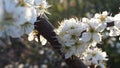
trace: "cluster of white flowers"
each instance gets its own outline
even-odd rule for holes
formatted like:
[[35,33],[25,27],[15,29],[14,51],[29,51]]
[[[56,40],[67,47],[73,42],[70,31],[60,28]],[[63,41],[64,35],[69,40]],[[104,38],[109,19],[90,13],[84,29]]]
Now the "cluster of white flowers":
[[[101,51],[100,49],[96,48],[97,43],[98,43],[102,42],[103,36],[102,34],[104,34],[105,30],[109,30],[109,32],[107,36],[119,36],[120,34],[120,14],[116,14],[114,17],[110,16],[108,12],[106,11],[105,11],[101,13],[96,13],[94,17],[89,19],[90,18],[85,18],[85,17],[80,20],[73,18],[66,20],[62,21],[58,29],[55,29],[55,31],[58,35],[59,36],[58,39],[60,43],[61,43],[64,48],[62,50],[64,51],[65,55],[65,57],[66,59],[72,57],[70,56],[75,55],[81,57],[82,55],[82,59],[84,56],[84,60],[82,60],[90,63],[88,64],[94,64],[103,68],[104,68],[103,61],[107,61],[106,56],[107,56],[106,53]],[[92,49],[88,48],[91,47],[92,47]]]
[[47,4],[46,0],[0,0],[0,37],[2,37],[2,36],[7,34],[8,36],[15,37],[19,37],[23,35],[24,34],[29,34],[34,28],[34,22],[35,22],[37,17],[44,14],[46,11],[47,13],[47,8],[49,7],[48,2]]
[[99,48],[95,47],[96,48],[88,48],[82,55],[82,57],[80,57],[86,65],[91,66],[91,65],[95,65],[95,68],[99,66],[101,68],[105,68],[106,66],[105,65],[105,61],[107,61],[108,60],[106,52],[101,52],[103,51]]
[[81,22],[76,19],[72,18],[68,20],[64,20],[60,25],[62,25],[57,29],[54,31],[61,37],[58,39],[60,43],[64,46],[64,49],[63,49],[65,53],[65,58],[68,58],[72,56],[73,55],[78,55],[83,52],[84,52],[87,47],[88,47],[88,43],[84,42],[80,40],[80,36],[82,32],[82,30],[85,30],[86,28],[85,24],[83,23],[79,23]]
[[[105,57],[107,57],[106,53],[96,47],[97,43],[98,43],[102,42],[103,32],[105,29],[109,30],[109,32],[108,36],[119,36],[120,34],[120,13],[115,15],[113,18],[107,11],[105,11],[101,13],[96,13],[93,18],[85,18],[85,17],[80,20],[74,18],[70,18],[72,19],[62,21],[59,28],[55,30],[59,37],[57,37],[59,42],[62,44],[63,48],[64,49],[62,49],[65,54],[65,59],[69,58],[73,55],[79,56],[84,61],[86,65],[91,65],[93,64],[102,68],[104,68],[104,61],[105,61],[109,60]],[[0,0],[0,37],[7,35],[16,38],[20,37],[24,34],[29,34],[28,40],[30,41],[34,40],[38,41],[42,41],[42,45],[45,45],[47,41],[41,36],[36,36],[38,35],[38,31],[34,30],[34,23],[39,15],[41,18],[41,16],[46,15],[43,13],[48,13],[49,15],[49,12],[47,12],[47,8],[51,7],[50,6],[46,1],[47,0]],[[40,37],[40,39],[37,38]],[[90,48],[91,47],[93,48]]]

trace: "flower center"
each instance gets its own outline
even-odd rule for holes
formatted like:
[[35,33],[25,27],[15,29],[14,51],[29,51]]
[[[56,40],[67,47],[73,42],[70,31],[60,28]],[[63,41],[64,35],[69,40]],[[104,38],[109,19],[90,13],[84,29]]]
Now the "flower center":
[[72,45],[75,46],[77,47],[79,44],[80,43],[76,42]]
[[93,53],[92,55],[93,57],[96,56],[96,53]]
[[74,39],[76,38],[76,35],[72,34],[74,35],[71,35],[71,38]]
[[37,30],[33,30],[33,34],[34,36],[38,35],[39,32]]
[[71,26],[70,29],[75,29],[75,27],[73,26]]
[[30,6],[23,0],[19,0],[19,5],[24,6]]
[[39,6],[40,11],[41,10],[43,9],[43,5],[41,3]]
[[71,48],[69,46],[65,46],[65,49],[68,50]]
[[106,17],[107,16],[101,15],[100,18],[101,21],[104,21]]
[[89,29],[90,34],[91,33],[94,33],[95,32],[94,28],[93,28]]

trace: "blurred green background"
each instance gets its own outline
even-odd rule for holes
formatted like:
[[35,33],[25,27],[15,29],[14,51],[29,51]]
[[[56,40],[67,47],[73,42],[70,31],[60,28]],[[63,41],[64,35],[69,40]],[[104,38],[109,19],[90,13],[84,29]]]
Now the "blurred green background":
[[57,21],[62,21],[62,20],[67,18],[68,19],[72,17],[82,18],[83,17],[94,17],[92,16],[96,13],[101,13],[103,11],[107,11],[111,13],[113,15],[119,13],[120,9],[119,11],[120,4],[120,0],[48,0],[49,2],[52,6],[53,7],[49,8],[49,13],[50,11],[51,15],[48,15],[50,22],[54,23],[52,24],[56,24],[59,22]]
[[[49,43],[47,45],[43,46],[42,46],[34,41],[33,42],[29,42],[27,41],[27,37],[26,35],[21,38],[20,39],[8,37],[6,38],[0,38],[0,68],[2,67],[2,68],[6,67],[4,68],[68,68],[65,63],[57,53],[55,53]],[[47,15],[49,19],[50,22],[56,27],[58,27],[58,22],[60,22],[65,19],[68,19],[72,17],[76,17],[80,19],[80,18],[85,17],[89,17],[87,18],[94,17],[92,16],[96,13],[100,13],[103,11],[108,11],[113,16],[118,13],[120,12],[120,8],[119,10],[120,4],[120,0],[47,0],[50,5],[53,5],[48,10],[51,14],[52,15]],[[109,60],[107,63],[107,68],[120,68],[120,45],[119,36],[117,37],[113,37],[105,38],[103,43],[101,43],[99,47],[102,47],[103,50],[107,52]]]

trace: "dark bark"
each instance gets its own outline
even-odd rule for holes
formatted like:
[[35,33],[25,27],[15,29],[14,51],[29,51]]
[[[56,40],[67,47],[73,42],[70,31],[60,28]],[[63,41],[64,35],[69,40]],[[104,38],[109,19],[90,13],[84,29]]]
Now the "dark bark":
[[73,57],[75,58],[70,58],[66,59],[64,58],[64,54],[61,50],[62,46],[58,41],[56,37],[57,36],[55,32],[52,30],[54,30],[54,26],[49,23],[50,22],[43,18],[39,18],[38,16],[38,18],[34,25],[35,25],[35,29],[38,30],[39,34],[38,37],[40,35],[44,36],[54,49],[56,52],[60,54],[63,59],[64,59],[66,63],[69,67],[70,68],[86,68],[88,67],[84,64],[83,63],[78,57],[74,56]]
[[107,27],[115,26],[114,25],[114,21],[110,22],[107,22]]

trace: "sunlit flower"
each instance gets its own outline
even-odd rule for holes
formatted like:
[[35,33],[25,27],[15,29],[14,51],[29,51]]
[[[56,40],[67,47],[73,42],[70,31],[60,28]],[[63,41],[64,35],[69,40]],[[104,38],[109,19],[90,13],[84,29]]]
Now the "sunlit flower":
[[60,43],[63,45],[64,49],[63,50],[65,53],[65,58],[68,58],[72,56],[72,55],[76,55],[81,54],[84,50],[85,52],[86,47],[87,49],[88,44],[81,41],[79,38],[81,34],[81,32],[86,28],[81,28],[83,27],[83,23],[80,24],[80,23],[81,22],[76,19],[72,18],[68,20],[65,20],[63,21],[58,29],[55,30],[57,30],[57,34],[59,35],[61,39],[58,38],[59,41],[62,41]]
[[29,41],[33,41],[34,40],[38,42],[41,42],[41,45],[45,45],[47,42],[47,41],[44,37],[40,35],[39,39],[38,37],[37,34],[38,36],[38,31],[37,30],[33,30],[30,34],[29,32],[28,39]]
[[4,0],[4,7],[6,8],[3,8],[7,11],[6,12],[10,13],[14,13],[13,12],[16,7],[18,3],[18,1],[16,0]]
[[[34,26],[35,25],[33,25],[36,20],[37,16],[36,10],[32,7],[28,6],[24,6],[20,4],[24,3],[26,4],[24,0],[4,0],[4,3],[2,2],[3,0],[1,0],[2,3],[0,8],[2,9],[0,13],[0,15],[3,15],[3,17],[1,16],[2,17],[2,21],[0,21],[0,29],[1,33],[0,33],[2,37],[2,34],[6,33],[7,34],[10,36],[14,37],[19,37],[24,34],[28,34],[33,30]],[[2,7],[3,5],[3,9]],[[4,10],[4,14],[3,12]],[[13,33],[13,36],[12,35]]]
[[108,18],[112,20],[112,22],[110,22],[112,25],[113,23],[113,25],[107,28],[110,32],[109,31],[109,36],[119,36],[120,34],[120,22],[119,17],[120,19],[120,14],[117,14],[113,17]]
[[115,26],[120,29],[120,13],[118,14],[117,14],[114,16]]
[[40,16],[44,14],[44,13],[51,14],[46,10],[51,6],[49,5],[48,4],[46,1],[47,0],[34,0],[34,5],[36,8],[38,15],[39,16],[40,14]]
[[25,23],[20,26],[21,27],[21,31],[23,34],[27,34],[27,35],[34,29],[34,25],[28,22]]
[[18,38],[22,36],[23,34],[23,32],[21,32],[21,27],[19,26],[14,26],[10,25],[12,26],[7,26],[6,30],[5,30],[8,36],[10,36],[14,38]]
[[120,29],[119,29],[115,26],[111,27],[109,27],[110,33],[109,31],[109,36],[119,36],[120,34]]
[[[27,7],[17,7],[14,12],[14,16],[15,24],[18,25],[25,24],[23,23],[29,22],[33,24],[36,20],[36,16],[37,17],[35,12],[34,9]],[[16,10],[17,10],[17,11],[16,12]]]
[[101,22],[105,21],[106,17],[108,16],[108,12],[107,11],[103,11],[105,12],[102,12],[102,14],[96,13],[94,17],[95,18],[100,19]]
[[80,58],[82,58],[84,63],[89,66],[89,65],[93,65],[100,66],[103,64],[104,66],[105,61],[107,61],[108,60],[106,52],[104,52],[100,49],[96,47],[97,48],[89,48],[84,52],[82,57]]
[[100,33],[101,30],[99,29],[101,25],[98,24],[100,23],[99,19],[93,19],[95,18],[91,19],[89,19],[91,20],[87,22],[88,28],[87,26],[88,30],[87,28],[86,32],[83,33],[81,39],[83,40],[81,41],[88,42],[94,42],[99,43],[101,41],[102,37],[102,35]]
[[35,0],[24,0],[24,2],[30,4],[32,6],[33,5]]
[[28,39],[29,41],[33,41],[34,40],[38,41],[37,37],[38,31],[37,30],[33,30],[30,34],[29,32]]

